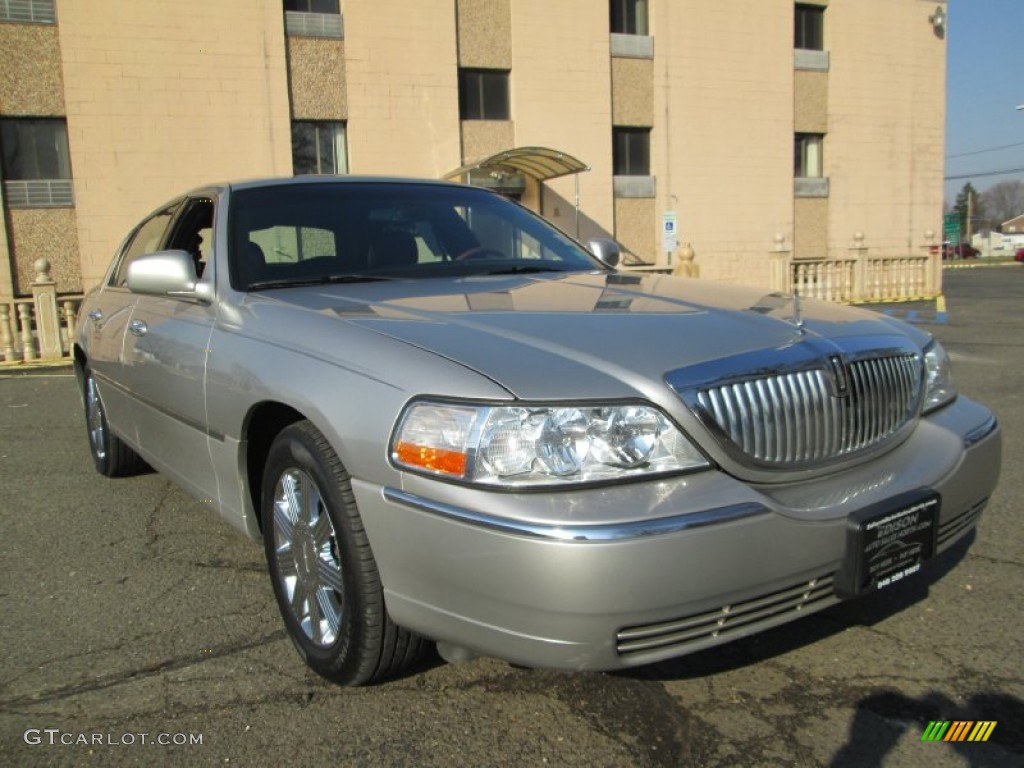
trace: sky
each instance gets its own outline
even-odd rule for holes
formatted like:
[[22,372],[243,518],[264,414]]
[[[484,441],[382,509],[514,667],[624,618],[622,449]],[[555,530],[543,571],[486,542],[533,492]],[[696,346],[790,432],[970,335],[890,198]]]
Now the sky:
[[947,87],[945,199],[950,204],[968,181],[980,192],[1002,181],[1024,181],[1024,109],[1016,110],[1017,105],[1024,106],[1024,0],[949,0],[947,42]]

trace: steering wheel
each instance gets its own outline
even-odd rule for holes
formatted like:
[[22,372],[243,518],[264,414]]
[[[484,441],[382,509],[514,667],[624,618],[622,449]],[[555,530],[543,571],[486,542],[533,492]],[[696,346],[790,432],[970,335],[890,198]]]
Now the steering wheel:
[[504,253],[496,249],[483,246],[475,246],[457,255],[453,261],[462,261],[481,260],[491,258],[505,259],[509,257]]

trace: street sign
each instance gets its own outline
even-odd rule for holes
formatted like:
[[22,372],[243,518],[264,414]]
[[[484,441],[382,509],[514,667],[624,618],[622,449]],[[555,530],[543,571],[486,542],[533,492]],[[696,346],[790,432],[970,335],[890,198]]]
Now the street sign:
[[943,231],[944,239],[958,242],[960,235],[960,215],[956,212],[944,214]]
[[673,211],[664,211],[662,219],[662,250],[667,253],[672,253],[678,245],[678,225],[677,214]]

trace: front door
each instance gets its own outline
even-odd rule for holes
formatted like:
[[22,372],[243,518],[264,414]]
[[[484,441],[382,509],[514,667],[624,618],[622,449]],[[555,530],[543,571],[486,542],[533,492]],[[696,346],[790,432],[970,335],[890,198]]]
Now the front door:
[[[139,295],[126,330],[124,346],[124,380],[134,396],[134,416],[141,452],[148,460],[201,498],[215,498],[217,486],[209,453],[205,393],[205,368],[215,315],[214,306],[187,299]],[[163,248],[189,251],[193,256],[198,272],[203,273],[208,256],[214,203],[205,197],[185,201]]]

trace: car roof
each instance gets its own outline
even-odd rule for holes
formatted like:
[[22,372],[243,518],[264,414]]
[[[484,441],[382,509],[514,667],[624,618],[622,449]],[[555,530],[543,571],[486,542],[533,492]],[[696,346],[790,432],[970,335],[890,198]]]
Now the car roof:
[[329,184],[393,184],[450,187],[463,187],[467,185],[441,180],[409,177],[359,175],[303,175],[291,177],[264,177],[238,180],[205,185],[189,191],[188,195],[208,194],[212,191],[236,190],[271,187],[311,186]]

